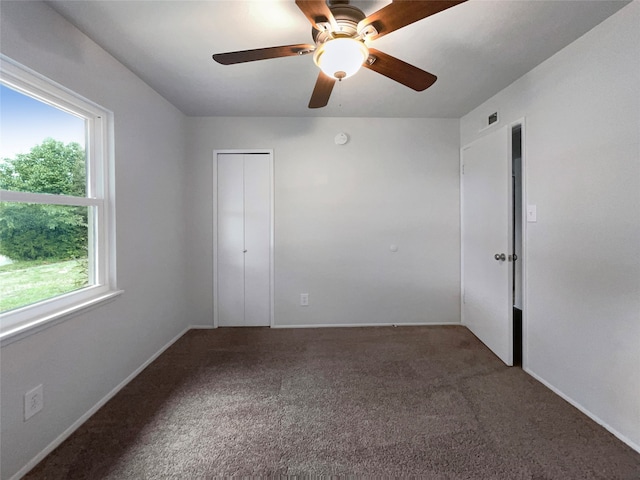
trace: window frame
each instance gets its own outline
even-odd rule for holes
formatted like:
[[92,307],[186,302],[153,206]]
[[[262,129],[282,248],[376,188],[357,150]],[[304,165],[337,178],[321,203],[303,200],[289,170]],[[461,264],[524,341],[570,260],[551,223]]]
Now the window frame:
[[88,207],[90,218],[88,236],[89,240],[90,276],[93,280],[92,285],[12,310],[0,314],[0,345],[4,345],[48,327],[83,309],[88,308],[123,293],[117,289],[116,276],[114,154],[114,133],[112,112],[5,56],[0,53],[0,83],[12,89],[71,114],[86,119],[86,197],[0,190],[0,201]]

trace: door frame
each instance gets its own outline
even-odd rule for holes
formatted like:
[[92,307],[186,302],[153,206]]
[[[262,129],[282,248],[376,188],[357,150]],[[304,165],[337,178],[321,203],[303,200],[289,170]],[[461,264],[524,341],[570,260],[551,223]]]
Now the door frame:
[[269,289],[270,309],[269,313],[270,323],[270,328],[274,328],[274,317],[275,313],[274,300],[274,281],[275,277],[274,272],[274,241],[275,237],[274,218],[274,149],[218,149],[213,151],[213,328],[218,328],[218,238],[217,234],[218,216],[218,195],[217,182],[218,178],[217,167],[217,158],[219,154],[238,154],[242,155],[251,154],[265,154],[269,156],[269,176],[270,200],[269,210],[270,214],[269,225],[270,232],[269,237]]
[[[508,145],[509,165],[512,166],[513,160],[512,130],[519,125],[521,129],[521,213],[522,217],[521,236],[522,301],[523,311],[522,316],[522,368],[526,369],[528,365],[527,330],[528,323],[527,266],[528,260],[527,237],[527,218],[526,214],[527,204],[527,173],[526,132],[526,118],[522,117],[517,120],[507,124],[508,132]],[[464,209],[464,202],[463,151],[484,135],[492,133],[501,126],[499,121],[494,128],[487,129],[479,136],[470,142],[460,147],[459,154],[460,181],[459,185],[460,193],[460,295],[460,305],[461,325],[466,326],[464,315],[464,295],[465,291],[464,272],[464,225],[463,221]],[[509,334],[512,338],[513,325],[509,325]],[[511,204],[511,198],[504,199]],[[511,172],[507,173],[511,176]]]
[[[527,180],[526,121],[526,117],[522,117],[517,120],[509,124],[509,128],[512,133],[514,127],[520,126],[521,130],[521,200],[521,253],[522,259],[521,264],[522,280],[521,278],[522,298],[522,370],[526,369],[528,365],[527,349],[528,301],[527,275],[528,261],[527,236],[527,229],[528,225],[526,211],[527,213]],[[509,137],[509,148],[510,154],[512,157],[512,134]],[[513,162],[513,157],[510,161]]]

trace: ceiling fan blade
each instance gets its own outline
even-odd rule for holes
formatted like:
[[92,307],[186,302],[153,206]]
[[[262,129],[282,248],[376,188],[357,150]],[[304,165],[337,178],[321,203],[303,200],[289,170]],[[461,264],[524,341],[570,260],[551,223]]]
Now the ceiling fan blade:
[[373,40],[403,27],[466,1],[468,0],[394,0],[392,3],[375,12],[359,22],[358,27],[358,32],[362,32],[363,29],[370,25],[376,29],[378,33],[368,37]]
[[[373,48],[369,48],[370,59],[364,63],[363,66],[417,91],[422,91],[431,86],[437,80],[436,76],[421,69]],[[370,63],[372,57],[374,61]]]
[[309,44],[298,44],[292,45],[255,49],[217,54],[213,54],[213,59],[220,64],[228,65],[267,59],[301,55],[313,52],[315,49],[315,45]]
[[336,80],[326,75],[320,71],[308,106],[310,108],[320,108],[327,105]]
[[295,3],[315,28],[321,31],[325,30],[320,24],[325,23],[323,24],[330,23],[332,32],[338,29],[337,23],[332,13],[327,4],[326,0],[296,0]]

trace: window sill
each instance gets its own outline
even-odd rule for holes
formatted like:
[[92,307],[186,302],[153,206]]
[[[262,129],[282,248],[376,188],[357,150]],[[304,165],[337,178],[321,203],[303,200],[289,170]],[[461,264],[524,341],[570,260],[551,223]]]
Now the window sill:
[[89,310],[111,300],[124,293],[124,290],[113,290],[62,309],[58,310],[47,315],[14,327],[0,333],[0,348],[39,332],[64,321],[70,317],[84,311]]

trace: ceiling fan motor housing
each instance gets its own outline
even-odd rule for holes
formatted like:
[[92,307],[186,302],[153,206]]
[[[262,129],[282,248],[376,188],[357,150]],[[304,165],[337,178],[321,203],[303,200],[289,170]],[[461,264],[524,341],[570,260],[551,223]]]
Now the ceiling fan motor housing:
[[366,18],[365,14],[359,9],[346,3],[336,3],[329,6],[338,26],[337,31],[325,30],[322,31],[312,27],[312,36],[317,45],[335,37],[344,37],[353,38],[358,36],[357,26],[360,21]]

